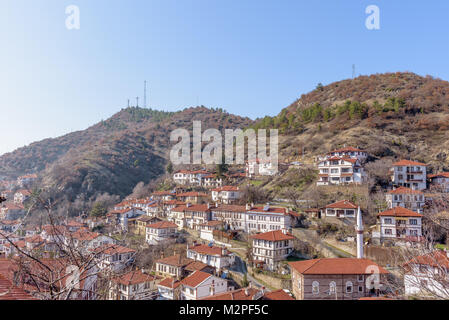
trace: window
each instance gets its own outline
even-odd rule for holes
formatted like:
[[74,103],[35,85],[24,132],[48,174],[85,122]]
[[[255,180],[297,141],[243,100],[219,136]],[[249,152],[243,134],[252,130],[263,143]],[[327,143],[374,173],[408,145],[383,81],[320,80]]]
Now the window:
[[392,219],[390,218],[385,218],[384,221],[385,224],[392,224]]
[[392,229],[385,229],[384,232],[386,235],[392,235]]
[[317,281],[313,281],[312,286],[312,293],[316,295],[317,294],[319,294],[319,283]]
[[347,281],[349,282],[346,282],[346,293],[352,293],[353,291],[353,285],[351,281]]
[[336,284],[333,280],[331,283],[330,281],[329,288],[329,294],[335,294],[336,290]]
[[363,293],[363,286],[359,286],[358,289],[359,293]]
[[363,275],[359,275],[358,277],[358,281],[361,282],[365,281],[364,280],[364,276]]
[[410,225],[417,225],[417,219],[410,219],[409,221]]

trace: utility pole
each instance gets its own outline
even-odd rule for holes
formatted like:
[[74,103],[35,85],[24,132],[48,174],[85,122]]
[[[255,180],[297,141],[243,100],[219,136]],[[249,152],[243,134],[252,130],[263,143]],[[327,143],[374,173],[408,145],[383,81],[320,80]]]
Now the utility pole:
[[139,101],[139,97],[136,97],[136,103],[137,103],[136,107],[139,107],[139,103],[138,105]]
[[355,78],[356,68],[355,64],[353,64],[352,67],[352,79],[354,79]]
[[148,107],[147,106],[147,102],[146,89],[146,83],[147,83],[145,79],[144,84],[144,108]]

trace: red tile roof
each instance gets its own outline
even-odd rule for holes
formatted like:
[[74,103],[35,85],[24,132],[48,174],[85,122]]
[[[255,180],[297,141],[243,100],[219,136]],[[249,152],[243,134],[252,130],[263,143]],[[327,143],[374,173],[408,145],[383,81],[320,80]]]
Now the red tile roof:
[[277,241],[292,240],[296,238],[293,235],[289,233],[285,234],[280,230],[275,230],[277,231],[273,231],[262,233],[261,233],[251,236],[251,238],[255,239],[271,241]]
[[188,271],[192,272],[197,270],[201,271],[209,267],[208,265],[202,262],[198,261],[194,261],[185,266],[185,270]]
[[186,205],[182,206],[178,206],[172,209],[171,211],[174,212],[183,212],[187,211],[200,212],[208,212],[209,210],[206,204],[193,204],[188,206]]
[[382,212],[377,215],[380,216],[388,216],[407,217],[423,217],[423,215],[410,210],[400,206],[387,210]]
[[390,194],[422,194],[424,193],[418,190],[413,190],[409,188],[402,186],[388,192]]
[[431,179],[439,177],[449,178],[449,172],[442,172],[434,174],[430,174],[427,176]]
[[126,274],[118,276],[114,278],[113,279],[114,282],[122,284],[128,286],[152,281],[156,278],[155,277],[151,275],[143,273],[141,270],[135,270],[131,271],[126,273]]
[[169,288],[176,288],[181,284],[180,281],[176,280],[175,280],[172,278],[167,278],[163,280],[157,285],[160,286],[161,286]]
[[201,299],[202,300],[253,300],[253,297],[260,291],[254,288],[242,288],[232,291],[230,291],[223,293],[211,296]]
[[236,205],[228,205],[222,204],[217,207],[212,206],[211,209],[212,211],[227,212],[233,212],[244,213],[248,210],[246,210],[246,206]]
[[414,161],[408,160],[401,160],[392,164],[394,165],[392,166],[427,166],[426,164]]
[[418,264],[426,265],[434,267],[444,267],[449,269],[449,258],[445,252],[441,250],[439,250],[430,253],[426,255],[418,256],[405,263],[405,266],[409,265]]
[[200,271],[196,271],[189,276],[185,278],[181,281],[182,284],[193,288],[197,287],[199,285],[207,279],[212,276],[211,274]]
[[265,300],[295,300],[294,298],[287,293],[282,289],[277,290],[272,292],[265,293],[262,299]]
[[215,246],[210,246],[202,244],[197,244],[192,247],[189,247],[189,250],[194,251],[200,254],[210,255],[219,256],[223,256],[223,248]]
[[220,187],[212,189],[212,191],[218,192],[225,191],[239,191],[239,188],[236,186],[223,186],[221,187]]
[[147,225],[147,228],[158,229],[177,229],[178,227],[175,223],[167,221],[159,221],[161,222],[152,223],[154,224]]
[[180,193],[175,196],[179,197],[207,197],[208,195],[204,193],[198,192],[183,192],[185,193]]
[[[288,215],[292,213],[292,211],[288,210],[286,209],[288,208],[278,207],[274,207],[270,206],[265,212],[264,207],[253,207],[247,212],[264,213],[280,213],[286,215]],[[246,209],[245,211],[247,211]]]
[[325,206],[325,208],[329,208],[346,209],[356,209],[359,207],[356,205],[348,200],[342,200]]
[[111,255],[119,253],[119,254],[124,253],[131,253],[136,252],[136,250],[122,246],[113,244],[106,244],[95,249],[93,250],[97,253],[102,253],[107,255]]
[[290,262],[288,263],[293,269],[302,274],[319,275],[327,274],[331,275],[348,274],[358,275],[359,274],[371,274],[371,270],[372,266],[379,267],[379,274],[388,274],[388,271],[383,268],[372,261],[368,259],[346,258],[325,258],[323,259],[318,259]]

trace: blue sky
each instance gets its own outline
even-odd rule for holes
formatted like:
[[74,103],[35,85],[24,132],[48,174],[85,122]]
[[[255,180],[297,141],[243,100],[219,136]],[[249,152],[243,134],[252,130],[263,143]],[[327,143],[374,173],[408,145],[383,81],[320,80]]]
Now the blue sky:
[[[81,130],[114,114],[126,105],[129,97],[133,106],[137,95],[143,103],[143,81],[148,80],[149,94],[148,107],[166,110],[176,110],[200,104],[210,107],[221,107],[230,112],[253,118],[276,114],[302,94],[311,90],[320,82],[324,84],[351,77],[353,63],[358,74],[408,71],[449,79],[448,49],[449,1],[389,1],[282,0],[278,1],[250,0],[231,1],[205,0],[0,0],[0,109],[2,117],[0,154],[43,138],[54,137],[76,130]],[[365,26],[365,8],[372,3],[380,8],[380,30],[368,30]],[[67,30],[65,8],[73,4],[80,8],[80,30]]]

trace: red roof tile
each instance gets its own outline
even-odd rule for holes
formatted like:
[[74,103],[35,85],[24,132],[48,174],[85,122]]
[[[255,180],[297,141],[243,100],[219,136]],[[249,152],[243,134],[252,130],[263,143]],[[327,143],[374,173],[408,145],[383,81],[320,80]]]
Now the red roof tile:
[[143,273],[141,270],[134,270],[132,271],[126,273],[126,274],[118,276],[114,278],[113,279],[114,282],[122,284],[127,286],[132,285],[153,281],[155,277],[151,275]]
[[254,288],[243,288],[232,291],[230,291],[223,293],[211,296],[201,299],[202,300],[253,300],[253,297],[260,291]]
[[392,166],[427,166],[426,164],[414,161],[408,160],[401,160],[392,164],[394,165]]
[[167,278],[163,280],[157,285],[160,286],[161,286],[169,288],[177,288],[181,283],[181,282],[172,278]]
[[199,285],[207,279],[212,276],[211,274],[200,271],[195,271],[194,273],[189,276],[185,278],[181,281],[182,284],[193,288],[197,287]]
[[285,234],[280,230],[275,230],[277,231],[272,231],[264,233],[261,233],[251,236],[251,238],[255,239],[271,241],[277,241],[292,240],[296,238],[293,235],[289,233]]
[[192,247],[189,247],[189,250],[194,251],[200,254],[219,256],[223,256],[223,248],[215,246],[210,246],[202,244],[197,244]]
[[325,208],[329,208],[346,209],[356,209],[359,207],[356,205],[348,200],[342,200],[325,206]]
[[387,210],[382,212],[377,215],[380,216],[388,216],[407,217],[423,217],[423,215],[410,210],[400,206]]
[[159,222],[158,222],[148,225],[147,228],[158,229],[177,229],[178,227],[175,223],[167,221],[161,221]]
[[294,298],[287,293],[282,289],[277,290],[272,292],[265,293],[262,299],[265,300],[295,300]]
[[379,268],[379,274],[387,274],[389,272],[372,261],[368,259],[346,258],[326,258],[324,259],[318,259],[290,262],[288,263],[293,269],[302,274],[311,274],[315,275],[330,274],[334,275],[343,274],[371,274],[370,267],[374,266]]
[[409,188],[402,186],[388,192],[390,194],[424,194],[421,191],[417,190],[413,190]]

